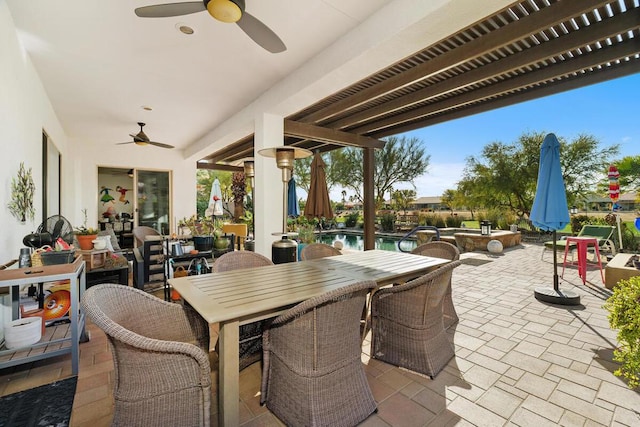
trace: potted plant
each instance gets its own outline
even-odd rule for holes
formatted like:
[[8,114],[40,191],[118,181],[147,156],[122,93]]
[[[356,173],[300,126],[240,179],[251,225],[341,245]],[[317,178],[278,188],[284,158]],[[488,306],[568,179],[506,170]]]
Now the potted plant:
[[628,380],[628,387],[633,389],[640,386],[640,276],[636,276],[626,280],[621,280],[614,288],[612,296],[608,298],[604,306],[609,312],[608,318],[611,327],[618,330],[617,338],[620,344],[618,348],[614,350],[614,359],[623,365],[613,373],[617,376],[621,376]]
[[305,219],[299,223],[297,227],[298,239],[298,260],[300,257],[300,253],[305,246],[315,242],[315,228],[314,224],[310,223]]
[[178,222],[178,227],[187,228],[194,242],[195,249],[199,251],[211,251],[214,246],[214,242],[221,234],[221,224],[220,220],[215,220],[205,217],[199,218],[195,215],[193,215],[189,218],[184,218]]
[[84,218],[83,226],[75,228],[74,233],[76,237],[81,250],[89,250],[93,249],[93,240],[95,240],[99,231],[95,228],[87,227],[87,210],[86,208],[82,210]]

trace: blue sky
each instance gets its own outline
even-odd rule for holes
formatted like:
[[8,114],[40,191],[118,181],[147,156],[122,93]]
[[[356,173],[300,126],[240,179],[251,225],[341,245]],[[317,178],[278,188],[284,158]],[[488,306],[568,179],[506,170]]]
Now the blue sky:
[[[416,137],[423,141],[427,152],[431,157],[427,174],[417,179],[415,183],[418,197],[429,196],[440,196],[444,190],[455,187],[455,183],[460,179],[466,158],[471,155],[478,155],[484,146],[492,142],[513,143],[523,134],[529,132],[551,132],[570,141],[581,134],[593,135],[604,147],[619,143],[621,156],[640,154],[640,116],[639,112],[640,94],[640,72],[634,75],[502,108],[406,133],[398,136]],[[334,194],[335,188],[331,199],[340,200]],[[412,188],[398,185],[398,188]]]

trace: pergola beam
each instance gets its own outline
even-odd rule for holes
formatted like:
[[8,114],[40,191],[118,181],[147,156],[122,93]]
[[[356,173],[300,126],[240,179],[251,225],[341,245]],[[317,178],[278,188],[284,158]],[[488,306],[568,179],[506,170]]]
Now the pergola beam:
[[384,147],[385,142],[373,138],[352,133],[324,127],[317,126],[290,120],[284,120],[284,133],[286,137],[292,137],[309,140],[328,143],[336,145],[363,148],[376,148],[380,149]]
[[198,162],[197,169],[217,170],[233,172],[244,172],[244,168],[241,166],[236,166],[225,164],[206,163],[202,162]]
[[445,99],[405,113],[399,114],[358,127],[353,130],[359,133],[367,133],[371,132],[380,133],[387,128],[393,128],[393,134],[397,133],[397,129],[405,123],[416,122],[423,118],[442,113],[476,103],[504,96],[509,96],[513,93],[523,89],[531,88],[550,80],[560,79],[586,68],[606,67],[607,63],[618,61],[635,54],[640,51],[640,40],[634,39],[626,43],[604,48],[562,63],[535,71],[529,71],[516,77],[457,96]]
[[575,31],[507,57],[495,61],[485,65],[418,90],[332,122],[326,125],[336,129],[353,128],[360,122],[362,127],[367,122],[381,116],[389,115],[398,110],[409,108],[414,105],[426,102],[459,91],[470,89],[475,85],[481,85],[497,76],[507,76],[515,73],[524,68],[534,68],[541,63],[547,62],[553,64],[557,57],[627,31],[632,28],[640,27],[640,10],[632,10],[620,16],[609,18],[589,26],[579,31]]
[[378,138],[423,128],[496,109],[501,108],[579,88],[635,74],[640,72],[640,62],[626,62],[610,69],[587,75],[582,75],[548,84],[540,87],[500,98],[490,99],[463,107],[453,111],[447,111],[442,114],[433,115],[417,121],[394,127],[389,127],[372,133]]
[[564,1],[555,3],[537,12],[524,17],[515,22],[511,23],[500,30],[492,31],[463,45],[392,77],[376,85],[364,89],[302,118],[305,123],[320,123],[334,116],[347,111],[360,105],[414,83],[432,76],[486,54],[536,33],[542,28],[547,28],[562,22],[570,16],[577,16],[608,4],[611,0],[582,0],[578,1]]

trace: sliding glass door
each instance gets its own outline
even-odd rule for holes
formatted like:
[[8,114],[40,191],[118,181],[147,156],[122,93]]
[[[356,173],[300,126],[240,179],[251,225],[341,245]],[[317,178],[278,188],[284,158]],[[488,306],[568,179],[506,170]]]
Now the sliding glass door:
[[170,221],[171,215],[170,202],[171,198],[170,183],[170,172],[164,171],[134,170],[137,178],[137,225],[144,226],[148,226],[155,229],[165,235],[170,233]]

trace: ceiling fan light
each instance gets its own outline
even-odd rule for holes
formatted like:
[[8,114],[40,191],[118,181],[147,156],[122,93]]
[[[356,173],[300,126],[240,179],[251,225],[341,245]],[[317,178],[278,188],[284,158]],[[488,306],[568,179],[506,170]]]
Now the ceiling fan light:
[[237,4],[230,0],[211,0],[207,5],[207,9],[210,15],[214,18],[220,21],[228,23],[234,23],[241,19],[242,14],[242,10]]
[[146,146],[149,145],[148,142],[144,141],[135,141],[135,144],[142,146]]

